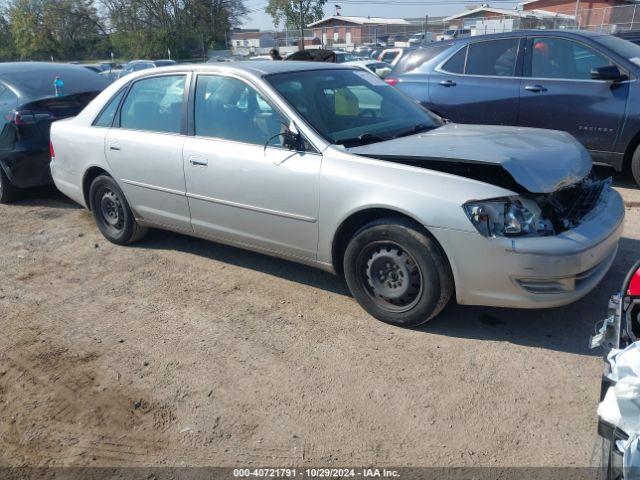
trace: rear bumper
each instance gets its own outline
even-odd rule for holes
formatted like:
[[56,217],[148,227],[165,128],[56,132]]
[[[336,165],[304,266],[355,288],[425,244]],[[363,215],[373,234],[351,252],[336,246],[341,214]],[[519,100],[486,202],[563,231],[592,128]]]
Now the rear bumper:
[[542,308],[562,306],[574,302],[589,293],[600,281],[608,271],[615,258],[624,225],[624,207],[622,199],[616,191],[610,190],[578,228],[552,237],[522,238],[487,238],[475,233],[430,227],[430,230],[442,246],[450,261],[455,278],[457,302],[463,304],[521,308]]
[[48,150],[39,149],[41,150],[15,151],[3,154],[0,160],[2,167],[12,184],[19,188],[28,188],[53,184],[49,165],[50,163],[50,154]]

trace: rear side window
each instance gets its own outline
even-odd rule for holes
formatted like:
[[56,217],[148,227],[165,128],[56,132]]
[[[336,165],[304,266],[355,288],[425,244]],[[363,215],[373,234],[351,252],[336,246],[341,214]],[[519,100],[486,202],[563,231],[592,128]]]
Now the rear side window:
[[124,88],[113,97],[103,109],[96,119],[93,124],[94,126],[103,127],[112,127],[114,117],[121,99],[125,92]]
[[151,131],[165,133],[181,133],[182,106],[185,84],[185,75],[172,75],[155,77],[139,80],[134,83],[125,99],[121,110],[120,123],[120,128]]
[[494,76],[514,76],[518,51],[519,39],[514,38],[473,43],[468,46],[468,52],[465,73],[471,75]]
[[467,48],[465,47],[460,50],[454,55],[442,66],[442,70],[447,72],[456,74],[460,74],[464,73],[465,61],[466,60]]
[[432,46],[424,48],[420,48],[410,53],[400,60],[394,69],[394,74],[403,74],[417,69],[423,65],[426,62],[430,60],[450,47],[449,43],[444,45]]

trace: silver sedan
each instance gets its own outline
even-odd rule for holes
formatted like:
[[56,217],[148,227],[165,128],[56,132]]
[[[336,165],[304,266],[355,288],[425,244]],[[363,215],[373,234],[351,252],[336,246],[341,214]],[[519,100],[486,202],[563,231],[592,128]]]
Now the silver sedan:
[[457,303],[526,308],[559,306],[577,300],[591,291],[606,273],[615,257],[623,226],[624,210],[621,198],[606,181],[591,177],[591,160],[586,150],[567,133],[523,128],[456,125],[443,121],[370,73],[342,65],[305,62],[240,62],[220,65],[188,65],[136,72],[112,84],[75,118],[53,123],[51,169],[56,186],[65,194],[92,211],[99,229],[109,241],[125,245],[142,238],[148,227],[158,227],[274,255],[344,275],[354,297],[375,318],[398,325],[413,326],[435,317],[455,295]]

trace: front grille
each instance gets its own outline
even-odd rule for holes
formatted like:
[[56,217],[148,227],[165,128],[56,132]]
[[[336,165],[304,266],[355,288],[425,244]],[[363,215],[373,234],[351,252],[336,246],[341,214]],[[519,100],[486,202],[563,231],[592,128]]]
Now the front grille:
[[561,190],[552,194],[546,199],[547,203],[545,211],[552,221],[557,231],[564,231],[575,227],[580,224],[584,217],[596,208],[604,192],[610,188],[612,181],[609,177],[609,179],[595,181],[590,179],[586,179],[575,185]]

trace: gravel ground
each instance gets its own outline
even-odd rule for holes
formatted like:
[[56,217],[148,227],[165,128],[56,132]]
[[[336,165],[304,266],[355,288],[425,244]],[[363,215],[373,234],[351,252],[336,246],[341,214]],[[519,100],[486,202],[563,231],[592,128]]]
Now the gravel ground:
[[600,286],[584,300],[562,309],[535,311],[450,306],[438,319],[417,330],[402,330],[371,319],[349,296],[341,279],[306,267],[171,233],[154,231],[141,243],[127,248],[111,245],[100,236],[88,212],[50,191],[32,199],[0,207],[0,314],[3,333],[0,337],[0,465],[97,465],[336,466],[373,464],[377,466],[542,466],[591,465],[594,461],[596,415],[602,360],[585,346],[596,321],[604,317],[608,299],[640,252],[640,208],[629,208],[625,233],[615,265]]

